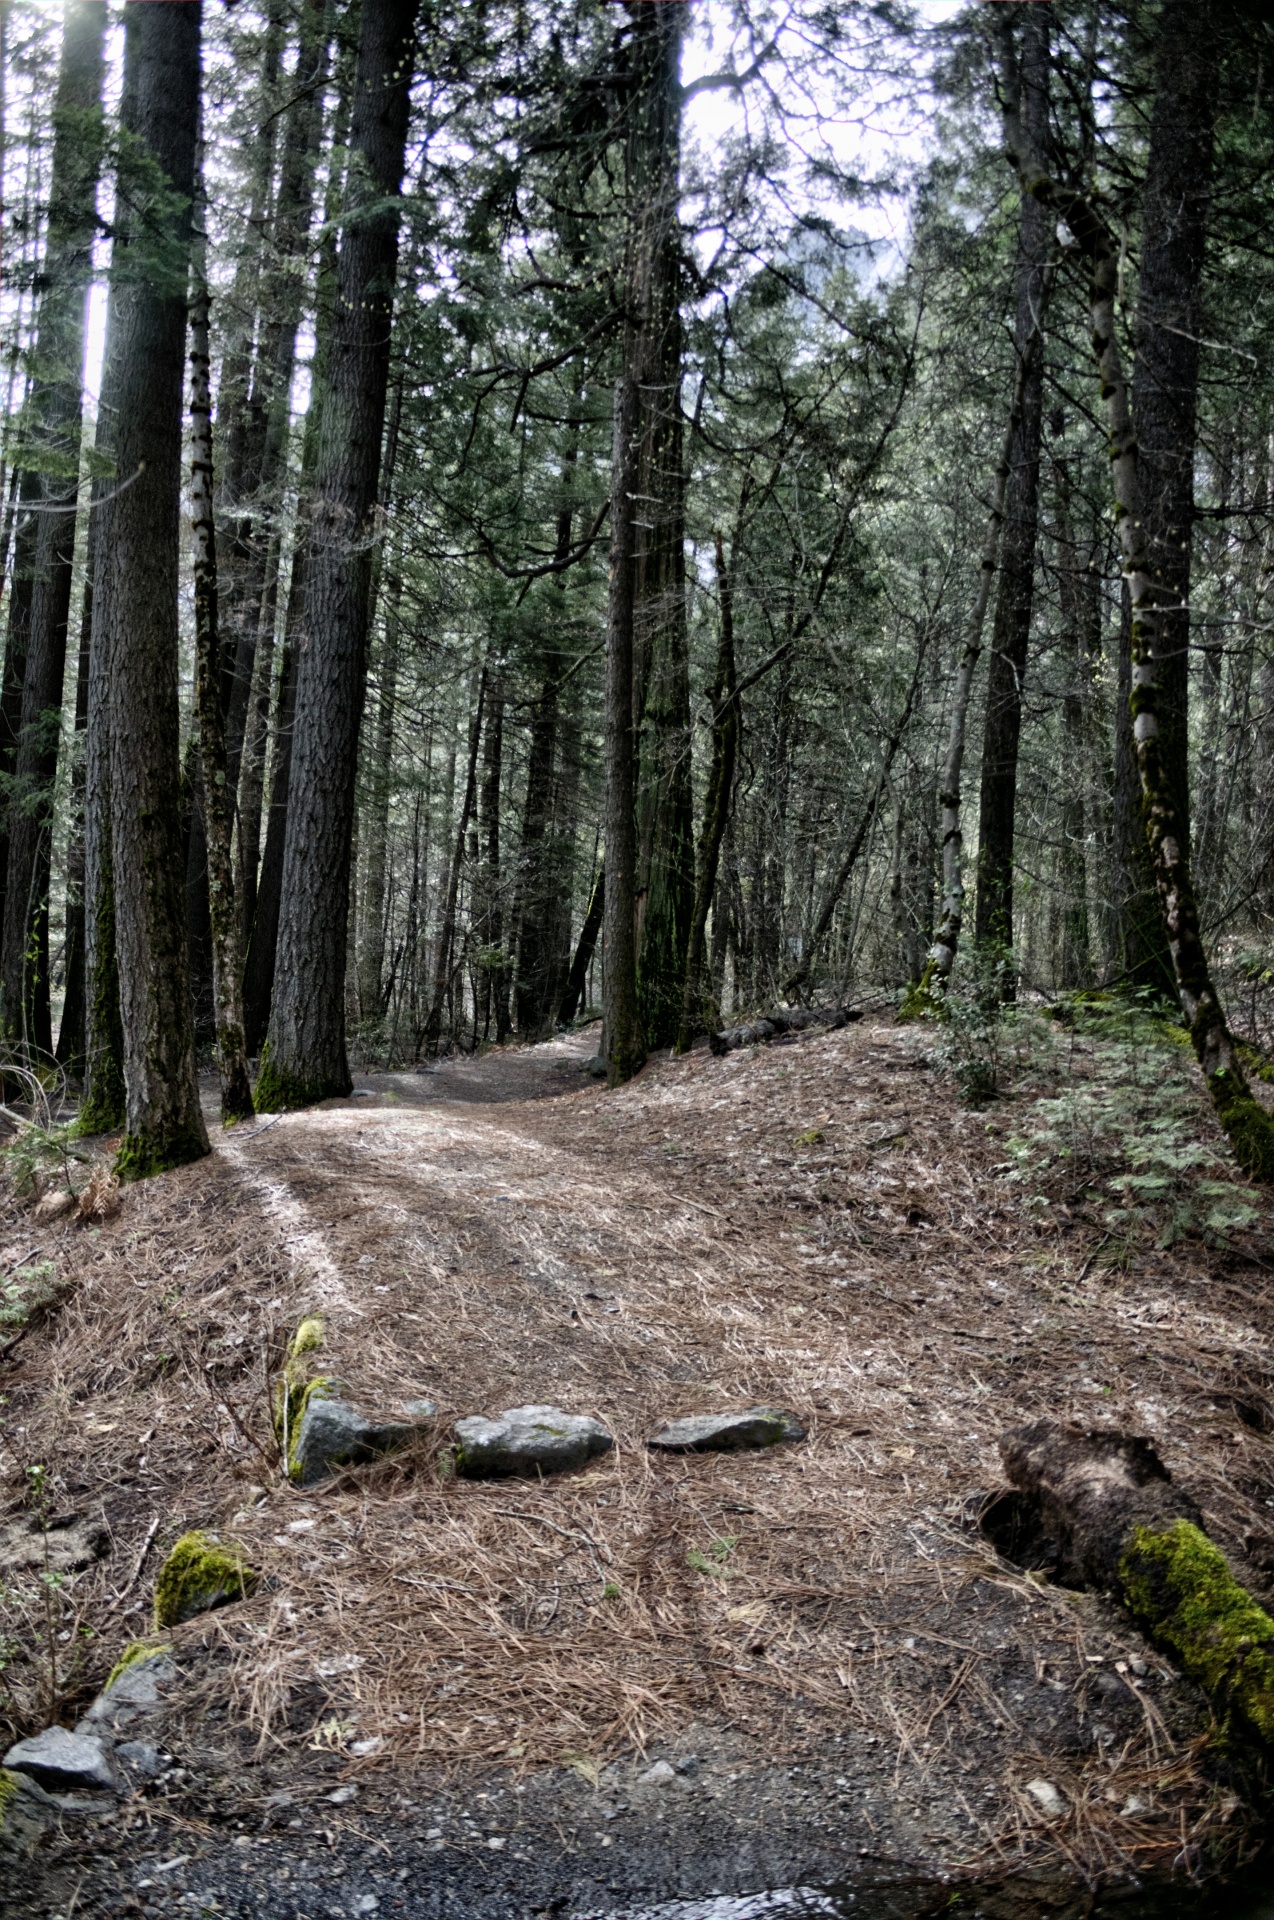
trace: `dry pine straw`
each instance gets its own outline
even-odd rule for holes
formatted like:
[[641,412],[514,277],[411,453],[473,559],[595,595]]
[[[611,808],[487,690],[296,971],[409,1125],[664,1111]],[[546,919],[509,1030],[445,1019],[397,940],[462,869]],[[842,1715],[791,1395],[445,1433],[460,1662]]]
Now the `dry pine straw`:
[[[1269,1442],[1248,1421],[1271,1371],[1266,1275],[1193,1249],[1141,1258],[1120,1274],[1090,1268],[1095,1230],[1058,1210],[1048,1231],[1026,1216],[997,1169],[1007,1120],[961,1112],[914,1031],[867,1025],[766,1050],[655,1063],[628,1089],[501,1105],[441,1104],[431,1081],[381,1081],[382,1095],[234,1131],[205,1163],[128,1191],[119,1217],[99,1228],[44,1229],[13,1207],[3,1266],[39,1242],[78,1282],[58,1320],[22,1344],[4,1382],[3,1492],[16,1509],[31,1462],[48,1464],[58,1506],[106,1512],[115,1551],[71,1584],[67,1605],[97,1631],[91,1681],[140,1625],[156,1556],[186,1526],[221,1524],[269,1577],[256,1598],[180,1631],[216,1653],[210,1685],[266,1748],[335,1747],[356,1767],[457,1759],[591,1766],[691,1725],[726,1728],[766,1759],[861,1740],[892,1755],[896,1790],[961,1803],[981,1844],[999,1856],[1058,1849],[1085,1868],[1195,1857],[1237,1810],[1199,1764],[1199,1704],[1167,1678],[1114,1665],[1148,1653],[1101,1603],[1023,1580],[960,1524],[969,1494],[998,1482],[997,1435],[1040,1413],[1146,1431],[1197,1498],[1240,1573],[1263,1592],[1274,1484]],[[541,1400],[600,1415],[616,1433],[616,1452],[582,1472],[540,1484],[467,1485],[438,1478],[427,1451],[302,1495],[267,1472],[266,1380],[292,1327],[311,1310],[327,1317],[325,1363],[372,1409],[431,1393],[449,1415]],[[809,1443],[761,1455],[654,1458],[641,1442],[661,1417],[759,1401],[792,1406],[809,1428]],[[1023,1787],[1040,1773],[1064,1789],[1070,1810],[1050,1825]],[[558,1074],[573,1042],[542,1051]]]

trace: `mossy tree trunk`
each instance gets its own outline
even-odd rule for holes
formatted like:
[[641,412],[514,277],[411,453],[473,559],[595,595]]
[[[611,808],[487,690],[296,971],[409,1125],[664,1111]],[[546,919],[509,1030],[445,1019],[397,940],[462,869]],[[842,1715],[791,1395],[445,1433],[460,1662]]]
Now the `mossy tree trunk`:
[[54,140],[43,284],[35,358],[39,374],[29,404],[28,443],[41,469],[41,496],[34,532],[32,595],[20,723],[11,790],[8,871],[0,949],[0,987],[6,1032],[13,1043],[46,1057],[53,1052],[49,975],[48,908],[53,801],[59,755],[61,710],[76,533],[82,421],[81,387],[88,285],[96,225],[96,193],[102,147],[101,96],[106,9],[103,0],[73,0],[65,12],[54,120]]
[[1120,243],[1088,196],[1053,179],[1022,121],[1012,29],[1006,25],[1002,39],[1007,147],[1025,189],[1066,223],[1088,264],[1090,333],[1107,420],[1109,460],[1124,577],[1129,595],[1132,733],[1141,787],[1146,837],[1165,934],[1183,1013],[1217,1115],[1240,1165],[1253,1177],[1274,1182],[1274,1120],[1251,1095],[1207,961],[1189,863],[1187,833],[1161,753],[1158,676],[1161,647],[1160,613],[1143,509],[1139,446],[1115,323],[1120,264]]
[[[196,703],[202,778],[216,1034],[223,1123],[230,1124],[254,1113],[244,1036],[241,982],[240,919],[236,904],[232,865],[233,813],[228,777],[225,727],[220,698],[220,655],[209,341],[210,296],[206,276],[204,235],[197,233],[193,258],[190,366],[190,399],[192,451],[190,493],[194,581]],[[205,213],[201,193],[198,212],[201,222]]]
[[283,868],[280,931],[269,1033],[257,1089],[258,1108],[294,1108],[350,1089],[344,1022],[350,868],[358,743],[364,697],[372,566],[371,546],[388,385],[391,324],[398,253],[399,209],[411,89],[416,8],[413,0],[363,0],[350,139],[351,154],[326,387],[323,397],[314,512],[306,574],[303,645],[298,650],[296,705]]
[[199,1099],[187,961],[180,811],[178,676],[178,582],[187,292],[200,79],[200,5],[160,6],[129,0],[125,8],[124,128],[131,137],[121,201],[135,211],[117,227],[112,260],[109,323],[112,335],[117,482],[102,510],[94,600],[110,682],[110,776],[116,934],[126,1090],[126,1137],[116,1164],[123,1177],[138,1178],[191,1160],[209,1152]]

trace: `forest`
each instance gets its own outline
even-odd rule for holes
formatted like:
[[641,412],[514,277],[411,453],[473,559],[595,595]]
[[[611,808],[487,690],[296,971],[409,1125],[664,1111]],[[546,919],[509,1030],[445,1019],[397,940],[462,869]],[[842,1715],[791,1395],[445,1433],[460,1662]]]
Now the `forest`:
[[1271,141],[1264,9],[1125,6],[627,6],[419,8],[409,1],[31,5],[3,9],[3,203],[3,1026],[13,1064],[82,1084],[82,1127],[124,1131],[120,1170],[139,1176],[206,1151],[196,1072],[215,1052],[226,1120],[348,1092],[350,1062],[401,1062],[543,1036],[604,1010],[598,1069],[619,1083],[651,1052],[772,1010],[884,992],[923,1017],[964,974],[995,999],[1112,989],[1178,1005],[1242,1165],[1268,1174],[1274,1143],[1246,1081],[1270,1030],[1267,936],[1274,895],[1267,214]]
[[1266,1916],[1274,1736],[1274,335],[1274,18],[1261,0],[28,0],[0,0],[0,1912],[8,1920],[201,1912],[280,1920],[395,1912],[423,1920],[918,1920],[959,1907],[1004,1920]]

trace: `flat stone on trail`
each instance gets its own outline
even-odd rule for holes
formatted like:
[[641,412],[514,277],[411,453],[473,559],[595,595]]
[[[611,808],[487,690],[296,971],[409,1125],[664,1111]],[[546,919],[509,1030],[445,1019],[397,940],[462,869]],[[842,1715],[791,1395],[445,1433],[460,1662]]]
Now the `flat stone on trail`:
[[427,1399],[411,1403],[406,1420],[390,1421],[372,1419],[338,1398],[315,1392],[308,1397],[293,1451],[297,1465],[296,1480],[300,1486],[310,1486],[329,1476],[335,1467],[366,1465],[407,1445],[416,1433],[434,1417],[437,1407]]
[[668,1422],[649,1438],[647,1446],[660,1451],[685,1452],[762,1448],[785,1442],[793,1442],[805,1439],[805,1430],[793,1414],[779,1408],[760,1406],[740,1412],[691,1416]]
[[458,1473],[467,1478],[489,1478],[541,1472],[556,1472],[579,1465],[591,1457],[609,1451],[613,1445],[612,1435],[593,1417],[569,1414],[557,1407],[535,1405],[506,1410],[496,1419],[473,1415],[456,1422]]
[[46,1789],[68,1791],[88,1789],[114,1789],[120,1783],[106,1746],[101,1739],[54,1726],[31,1738],[20,1741],[10,1748],[4,1759],[4,1766],[29,1776]]

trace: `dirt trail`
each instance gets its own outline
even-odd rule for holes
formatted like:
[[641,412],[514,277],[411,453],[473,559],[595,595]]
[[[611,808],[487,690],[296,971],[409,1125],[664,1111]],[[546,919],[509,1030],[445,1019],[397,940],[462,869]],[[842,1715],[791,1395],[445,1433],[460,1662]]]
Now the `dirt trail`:
[[[595,1035],[360,1082],[353,1099],[232,1131],[203,1164],[128,1192],[120,1217],[97,1232],[52,1229],[44,1239],[80,1287],[49,1332],[28,1340],[8,1372],[2,1484],[16,1508],[27,1465],[45,1461],[66,1504],[105,1512],[115,1550],[72,1585],[95,1634],[86,1688],[145,1620],[148,1528],[158,1551],[187,1525],[220,1525],[267,1576],[256,1597],[177,1631],[185,1691],[164,1736],[178,1768],[94,1840],[91,1870],[81,1834],[48,1860],[48,1885],[2,1910],[42,1915],[86,1871],[80,1912],[355,1913],[500,1915],[601,1910],[636,1898],[1034,1863],[1043,1873],[1197,1865],[1243,1829],[1242,1803],[1216,1788],[1195,1747],[1203,1706],[1098,1598],[1041,1586],[1000,1561],[965,1521],[971,1497],[998,1481],[997,1435],[1039,1412],[1148,1430],[1259,1589],[1270,1441],[1215,1402],[1218,1385],[1274,1366],[1264,1295],[1195,1254],[1092,1276],[1089,1239],[1012,1212],[994,1122],[959,1110],[911,1031],[868,1024],[724,1059],[661,1060],[616,1094],[581,1073]],[[321,1360],[369,1410],[428,1395],[450,1417],[544,1400],[603,1418],[618,1444],[587,1470],[541,1483],[457,1484],[410,1457],[302,1494],[269,1470],[265,1378],[290,1329],[313,1310],[327,1321]],[[666,1416],[766,1402],[793,1408],[810,1439],[763,1455],[657,1458],[643,1439]],[[31,1225],[14,1213],[11,1257],[27,1253]],[[1061,1814],[1030,1789],[1043,1778],[1061,1793]]]

